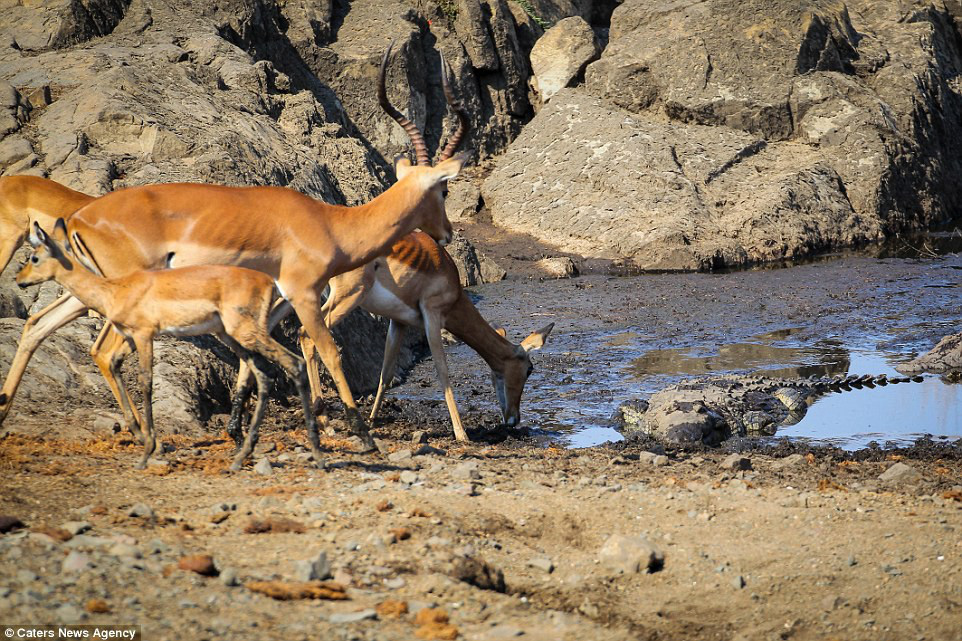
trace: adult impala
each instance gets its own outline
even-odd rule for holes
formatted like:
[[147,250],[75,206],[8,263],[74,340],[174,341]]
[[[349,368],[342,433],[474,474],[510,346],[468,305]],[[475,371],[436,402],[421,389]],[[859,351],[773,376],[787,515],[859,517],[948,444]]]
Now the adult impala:
[[[137,350],[140,366],[139,375],[144,407],[144,453],[136,468],[143,469],[156,446],[152,407],[153,340],[157,335],[194,336],[212,333],[234,351],[247,370],[253,372],[258,384],[258,399],[249,431],[232,464],[236,471],[253,449],[265,410],[269,383],[267,375],[258,365],[255,354],[277,363],[294,379],[303,408],[312,450],[319,451],[318,433],[310,398],[305,362],[271,338],[268,326],[270,312],[278,295],[274,280],[267,274],[242,267],[219,265],[197,265],[167,270],[137,271],[115,279],[103,278],[80,266],[68,240],[63,218],[57,220],[50,236],[35,221],[30,241],[36,249],[16,277],[18,285],[25,287],[54,279],[86,305],[106,318]],[[120,384],[123,402],[129,403],[116,361],[113,372]]]
[[488,365],[504,423],[513,427],[520,421],[520,403],[525,384],[533,369],[529,352],[542,348],[553,327],[553,323],[529,335],[518,346],[507,340],[505,330],[492,328],[479,313],[461,286],[457,268],[447,253],[424,233],[412,233],[396,243],[388,256],[377,259],[371,265],[331,279],[329,297],[324,307],[326,324],[332,328],[358,305],[371,313],[389,318],[390,322],[379,385],[370,416],[372,421],[379,410],[386,389],[394,375],[405,326],[424,328],[457,440],[468,441],[450,385],[440,329],[445,328],[477,352]]
[[[232,187],[192,184],[149,185],[120,190],[94,200],[70,216],[66,226],[76,249],[86,266],[109,278],[141,270],[200,264],[242,265],[269,274],[292,306],[334,380],[352,426],[363,437],[368,448],[373,446],[366,424],[357,411],[335,343],[321,317],[322,294],[330,278],[360,266],[389,251],[394,242],[418,227],[442,243],[450,240],[452,230],[444,209],[444,185],[459,173],[466,156],[455,154],[436,166],[413,165],[404,158],[396,162],[397,182],[367,204],[351,207],[325,204],[285,187]],[[0,422],[7,415],[15,391],[29,358],[46,336],[85,312],[85,305],[73,297],[63,297],[28,321],[0,396]],[[116,352],[130,349],[123,337],[107,324],[91,350],[99,364],[112,362]],[[381,104],[408,134],[419,158],[426,155],[426,144],[415,126],[384,99]],[[384,55],[378,79],[379,95],[385,96],[384,81],[391,48]],[[466,119],[459,113],[459,129],[451,136],[455,146],[463,137]],[[135,424],[135,416],[124,415],[129,426]]]

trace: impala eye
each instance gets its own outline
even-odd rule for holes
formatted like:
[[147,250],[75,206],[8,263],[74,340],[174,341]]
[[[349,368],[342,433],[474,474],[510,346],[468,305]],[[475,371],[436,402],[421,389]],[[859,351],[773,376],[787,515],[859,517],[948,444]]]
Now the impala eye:
[[31,262],[35,264],[39,262],[39,258],[35,255],[30,258]]

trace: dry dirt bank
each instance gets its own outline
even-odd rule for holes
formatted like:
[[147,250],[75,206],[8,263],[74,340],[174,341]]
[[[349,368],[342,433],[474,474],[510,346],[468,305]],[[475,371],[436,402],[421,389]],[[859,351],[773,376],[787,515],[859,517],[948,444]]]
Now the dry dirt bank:
[[[958,639],[962,628],[962,460],[958,448],[928,448],[845,461],[828,451],[784,457],[790,450],[751,455],[751,471],[726,468],[725,454],[672,452],[660,459],[636,449],[567,451],[512,442],[461,447],[443,437],[429,440],[440,452],[408,457],[410,425],[379,430],[392,454],[375,458],[353,455],[342,442],[330,441],[329,470],[313,470],[304,462],[299,433],[279,431],[276,421],[263,439],[276,466],[268,477],[250,470],[227,476],[228,447],[218,439],[175,438],[163,465],[133,472],[136,448],[120,439],[78,440],[9,436],[0,447],[0,513],[20,518],[28,528],[0,536],[0,621],[17,623],[76,622],[141,623],[145,638],[381,639],[430,638],[499,639]],[[253,581],[308,579],[301,561],[315,559],[325,551],[335,581],[345,586],[348,600],[275,600],[246,588]],[[602,548],[611,534],[642,535],[664,560],[659,572],[622,572],[626,559],[607,561]],[[210,553],[222,575],[208,578],[176,567],[181,557]],[[432,605],[445,609],[454,628],[415,626],[415,612]],[[61,543],[51,529],[84,521],[91,529]],[[899,459],[913,469],[889,484],[878,478]],[[253,519],[296,531],[249,533]],[[410,613],[392,617],[387,601],[405,601]],[[643,545],[632,552],[647,561],[652,551]]]

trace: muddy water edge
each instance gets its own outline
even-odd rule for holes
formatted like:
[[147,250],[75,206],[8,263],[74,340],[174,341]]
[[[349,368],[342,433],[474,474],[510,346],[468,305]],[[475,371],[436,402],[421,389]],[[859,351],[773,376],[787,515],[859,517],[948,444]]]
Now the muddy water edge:
[[[522,420],[534,438],[580,447],[621,439],[611,420],[619,403],[646,397],[672,383],[689,377],[731,373],[789,377],[854,373],[894,373],[892,367],[930,349],[941,337],[962,328],[962,301],[958,290],[962,267],[962,257],[954,253],[907,258],[854,255],[827,258],[801,265],[713,274],[656,274],[616,276],[596,272],[571,279],[541,280],[535,271],[519,269],[518,252],[512,253],[514,278],[471,289],[479,308],[492,324],[505,326],[514,341],[550,321],[557,323],[548,345],[535,356],[536,368],[525,391]],[[880,425],[870,415],[860,424],[861,406],[871,410],[879,396],[892,395],[894,391],[856,390],[844,399],[816,403],[808,423],[780,431],[778,436],[805,437],[854,449],[873,441],[905,444],[913,434],[957,434],[958,424],[944,425],[945,405],[959,399],[962,387],[931,376],[920,386],[902,389],[896,403],[937,402],[925,418],[900,427],[895,417]],[[463,344],[447,348],[456,392],[471,425],[494,427],[497,417],[484,363]],[[417,366],[393,392],[399,397],[426,402],[442,421],[444,410],[433,382],[433,368],[429,362]]]

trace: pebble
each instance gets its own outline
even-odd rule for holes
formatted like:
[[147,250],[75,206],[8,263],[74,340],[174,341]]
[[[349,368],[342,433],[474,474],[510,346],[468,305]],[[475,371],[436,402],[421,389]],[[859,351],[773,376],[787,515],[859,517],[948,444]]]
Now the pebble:
[[917,484],[923,477],[917,470],[911,466],[901,462],[897,462],[880,475],[878,479],[880,482],[892,485],[911,484]]
[[273,474],[273,466],[270,461],[270,460],[266,458],[262,458],[254,467],[254,472],[260,475],[265,476],[269,476]]
[[422,430],[417,430],[412,433],[411,443],[416,445],[425,444],[428,442],[428,436],[426,431]]
[[170,549],[164,542],[156,538],[149,541],[146,545],[147,553],[152,555],[161,554],[166,552]]
[[29,570],[22,569],[17,572],[17,581],[23,584],[33,582],[39,579],[39,575]]
[[220,574],[219,579],[225,586],[232,587],[239,585],[238,572],[234,567],[226,567]]
[[72,604],[63,604],[56,609],[55,613],[61,622],[68,624],[74,624],[80,621],[86,617],[86,614],[78,607]]
[[340,624],[353,623],[368,620],[377,620],[377,612],[373,609],[365,609],[356,612],[342,613],[338,613],[332,614],[328,617],[328,621],[333,624]]
[[92,565],[90,557],[78,551],[72,551],[67,555],[62,563],[61,572],[77,572],[89,569]]
[[467,461],[454,466],[451,470],[451,476],[455,478],[467,480],[479,480],[481,475],[476,461]]
[[411,450],[407,449],[403,449],[390,453],[387,457],[389,462],[398,463],[408,461],[412,458],[412,454]]
[[327,556],[326,552],[322,551],[314,559],[300,560],[295,562],[295,568],[294,575],[297,580],[303,581],[324,580],[330,578],[331,574],[331,566]]
[[62,524],[60,527],[75,536],[84,532],[86,532],[92,529],[92,525],[86,521],[69,521]]
[[142,553],[136,546],[124,543],[117,543],[109,548],[108,553],[114,556],[123,557],[130,557],[136,559],[142,558]]
[[384,582],[385,587],[392,589],[400,589],[406,585],[406,581],[401,577],[393,577],[395,578],[385,579]]
[[154,512],[151,507],[143,503],[137,503],[130,508],[127,512],[127,516],[141,518],[150,519],[154,517]]
[[728,470],[748,470],[752,469],[752,464],[751,459],[748,458],[736,453],[737,454],[732,454],[727,457],[720,463],[720,468]]
[[664,554],[643,537],[612,534],[605,542],[599,551],[599,561],[607,567],[620,573],[630,574],[642,572],[651,572],[660,569],[664,561]]
[[645,463],[659,467],[668,465],[669,461],[668,457],[662,454],[658,454],[651,452],[641,452],[639,455],[639,463]]
[[738,575],[732,579],[731,584],[735,589],[741,589],[745,587],[746,583],[744,578],[742,575]]
[[410,470],[406,470],[400,473],[400,482],[408,485],[412,485],[419,480],[419,476],[417,473]]
[[527,565],[530,567],[541,570],[549,575],[556,568],[550,558],[544,557],[536,557],[528,560]]

